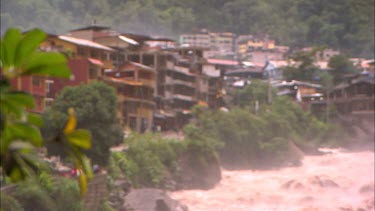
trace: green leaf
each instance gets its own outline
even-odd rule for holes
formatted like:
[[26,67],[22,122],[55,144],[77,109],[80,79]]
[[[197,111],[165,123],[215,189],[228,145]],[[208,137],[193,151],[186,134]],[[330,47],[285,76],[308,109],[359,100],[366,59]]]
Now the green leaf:
[[34,98],[29,94],[22,92],[7,92],[5,93],[0,93],[0,97],[1,99],[0,104],[0,108],[4,113],[8,113],[8,114],[12,113],[21,116],[22,113],[25,112],[25,107],[28,108],[33,108],[35,104],[34,102]]
[[47,66],[43,66],[32,69],[29,69],[26,73],[25,71],[25,75],[32,75],[30,74],[39,75],[43,75],[55,77],[67,78],[69,77],[71,73],[69,68],[65,65],[63,65],[59,64],[61,65]]
[[10,143],[9,148],[10,150],[15,151],[19,151],[28,152],[35,148],[34,147],[33,145],[27,142],[21,141],[14,141]]
[[42,31],[39,29],[35,29],[26,33],[23,38],[20,42],[17,48],[16,52],[16,56],[17,60],[15,62],[17,66],[21,64],[30,54],[36,50],[42,41],[46,38],[46,34]]
[[[53,76],[69,77],[70,76],[70,72],[66,62],[67,62],[65,56],[59,53],[49,52],[50,53],[42,52],[36,52],[30,56],[30,58],[24,68],[24,74],[45,74]],[[59,71],[54,69],[59,68]],[[62,73],[57,72],[62,70]]]
[[81,196],[85,195],[85,194],[87,190],[87,179],[85,174],[80,174],[79,177],[80,193]]
[[90,179],[94,176],[93,175],[91,165],[91,163],[89,159],[84,155],[82,155],[81,157],[82,167],[83,165],[83,170],[86,174],[89,180]]
[[18,139],[26,140],[31,142],[34,146],[40,147],[42,144],[42,137],[38,128],[37,128],[25,123],[16,123],[12,124],[8,124],[9,135],[11,140]]
[[68,142],[74,145],[84,149],[88,149],[91,148],[91,135],[89,131],[82,129],[78,129],[67,135],[67,138]]
[[28,113],[28,121],[29,123],[38,127],[42,127],[43,125],[43,121],[40,115],[31,113]]
[[23,176],[21,170],[19,166],[15,166],[12,170],[10,174],[10,178],[12,182],[16,182],[22,180]]
[[18,44],[22,38],[22,35],[19,29],[12,28],[8,30],[7,31],[1,43],[1,53],[0,57],[2,62],[3,70],[5,72],[6,72],[8,67],[13,66],[14,66],[16,57],[15,58],[15,54]]
[[2,95],[2,101],[4,101],[16,103],[20,106],[24,106],[28,108],[33,108],[35,104],[34,101],[34,99],[32,95],[28,93],[20,91],[12,91],[14,92],[9,92]]

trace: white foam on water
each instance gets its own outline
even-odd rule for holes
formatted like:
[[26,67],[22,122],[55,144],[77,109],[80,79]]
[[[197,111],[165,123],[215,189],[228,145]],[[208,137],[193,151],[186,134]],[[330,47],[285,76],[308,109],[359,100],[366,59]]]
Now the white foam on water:
[[188,206],[189,210],[196,211],[247,211],[251,210],[260,211],[284,210],[293,211],[314,211],[339,210],[342,208],[351,208],[354,210],[361,208],[365,210],[374,210],[374,191],[365,191],[360,194],[360,189],[365,186],[374,187],[374,152],[346,152],[340,149],[321,149],[321,151],[330,153],[319,156],[306,156],[303,160],[303,165],[298,167],[289,167],[278,170],[255,171],[249,170],[230,171],[226,170],[222,170],[222,181],[210,190],[187,190],[172,192],[169,193],[171,197],[180,201]]

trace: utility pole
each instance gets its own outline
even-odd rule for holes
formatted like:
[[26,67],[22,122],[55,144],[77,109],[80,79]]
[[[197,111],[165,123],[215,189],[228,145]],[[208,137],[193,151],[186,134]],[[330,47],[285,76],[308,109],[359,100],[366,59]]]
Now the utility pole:
[[268,76],[268,96],[267,100],[268,98],[268,103],[271,104],[272,102],[272,93],[271,78],[269,74]]
[[327,88],[326,93],[326,121],[328,124],[329,120],[329,107],[330,109],[329,104],[329,91]]

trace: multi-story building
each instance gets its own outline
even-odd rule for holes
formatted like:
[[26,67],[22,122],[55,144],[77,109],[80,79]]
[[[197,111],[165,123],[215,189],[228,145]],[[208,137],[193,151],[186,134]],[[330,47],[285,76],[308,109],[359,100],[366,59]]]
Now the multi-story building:
[[140,132],[152,129],[153,121],[153,114],[155,109],[154,94],[156,83],[155,76],[156,74],[155,69],[135,62],[126,62],[117,70],[107,70],[102,78],[103,81],[110,85],[115,87],[117,91],[117,99],[118,103],[117,108],[117,117],[120,124],[127,128]]
[[34,112],[42,112],[46,106],[50,104],[63,87],[68,86],[73,86],[88,82],[95,80],[102,75],[104,69],[112,68],[112,64],[110,60],[110,55],[114,50],[106,46],[90,41],[66,36],[48,35],[46,39],[39,47],[41,51],[52,52],[58,52],[62,53],[67,57],[68,65],[71,70],[71,77],[68,79],[55,78],[38,76],[26,77],[21,77],[12,82],[13,85],[16,89],[26,91],[30,93],[35,97],[36,105]]
[[209,75],[209,90],[208,103],[209,107],[217,109],[224,106],[225,102],[224,103],[224,98],[227,92],[224,81],[225,74],[230,71],[238,68],[240,64],[238,61],[234,60],[207,59],[207,64],[204,64],[203,69],[204,75],[205,73],[208,77]]
[[[332,57],[340,54],[340,51],[329,48],[326,48],[320,51],[316,52],[315,56],[315,60],[318,61],[323,61],[328,62],[330,59]],[[301,49],[303,50],[301,51],[312,51],[313,49],[313,47],[306,47]]]
[[170,56],[166,63],[166,68],[163,86],[164,93],[160,96],[164,109],[167,110],[172,111],[175,118],[175,127],[180,128],[189,121],[191,107],[199,103],[207,106],[208,98],[208,76],[203,73],[202,68],[205,61],[204,56],[204,52],[208,48],[196,47],[178,47],[166,50],[170,53]]
[[72,71],[69,79],[52,79],[52,83],[50,89],[50,95],[52,99],[60,92],[63,87],[68,86],[74,86],[82,84],[86,84],[92,81],[96,81],[99,77],[103,75],[104,70],[113,68],[112,62],[110,59],[110,55],[116,50],[89,40],[66,36],[57,36],[51,35],[41,44],[40,49],[44,51],[56,51],[65,54],[68,59],[68,65]]
[[35,102],[35,106],[31,111],[39,113],[43,112],[44,109],[48,100],[51,81],[46,78],[47,77],[39,76],[24,76],[16,79],[11,80],[11,85],[14,89],[19,90],[21,90],[30,93],[34,98]]
[[209,48],[209,49],[206,53],[206,57],[210,58],[213,57],[221,57],[225,56],[234,57],[234,40],[235,34],[228,32],[210,32],[204,29],[199,32],[200,33],[182,34],[180,37],[180,41],[181,45],[186,46],[191,46]]
[[370,73],[364,73],[358,74],[347,77],[345,81],[335,87],[330,93],[330,99],[336,106],[338,110],[341,114],[345,114],[354,112],[369,111],[374,112],[374,103],[375,97],[374,93],[375,87],[375,82],[374,77],[369,74]]
[[263,38],[255,37],[251,35],[239,35],[236,40],[236,50],[237,58],[241,60],[256,63],[264,64],[270,60],[280,60],[284,59],[285,55],[290,49],[286,46],[275,46],[275,40],[271,39],[266,36]]

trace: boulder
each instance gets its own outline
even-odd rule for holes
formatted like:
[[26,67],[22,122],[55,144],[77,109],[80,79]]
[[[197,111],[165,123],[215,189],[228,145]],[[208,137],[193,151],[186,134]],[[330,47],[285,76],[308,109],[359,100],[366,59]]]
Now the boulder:
[[322,187],[322,188],[329,187],[335,187],[335,188],[339,187],[339,185],[330,179],[326,178],[325,178],[322,176],[315,176],[311,178],[310,177],[309,181],[311,184]]
[[221,172],[220,165],[218,159],[214,156],[207,155],[202,159],[200,159],[191,154],[187,154],[181,158],[179,161],[181,168],[180,175],[177,181],[178,187],[177,189],[205,189],[205,190],[213,188],[221,179]]
[[364,193],[374,193],[375,189],[374,188],[374,184],[367,184],[369,185],[365,185],[360,188],[359,193],[363,194]]
[[305,186],[301,183],[297,181],[293,180],[289,180],[288,182],[284,183],[281,187],[284,189],[303,189],[304,187]]
[[123,206],[124,210],[150,211],[186,211],[188,210],[187,206],[181,204],[177,201],[171,198],[163,191],[158,189],[148,188],[143,188],[141,189],[137,189],[131,190],[129,194],[125,197]]

